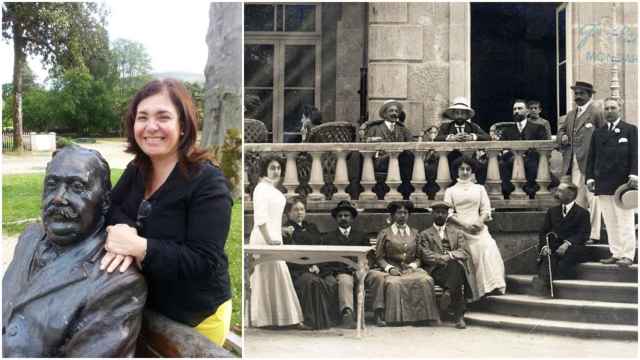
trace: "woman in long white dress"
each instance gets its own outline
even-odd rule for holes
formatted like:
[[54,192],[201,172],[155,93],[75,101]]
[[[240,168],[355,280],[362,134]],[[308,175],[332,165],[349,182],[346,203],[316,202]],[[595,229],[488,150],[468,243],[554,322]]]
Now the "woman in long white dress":
[[491,221],[491,207],[489,198],[484,186],[474,183],[473,178],[477,164],[473,158],[466,156],[462,156],[454,162],[453,166],[458,168],[458,179],[455,185],[445,190],[444,200],[452,205],[455,212],[447,221],[457,226],[467,234],[467,244],[470,250],[472,259],[474,265],[477,291],[474,291],[474,301],[486,294],[504,294],[506,288],[504,263],[496,243],[489,232],[485,223]]
[[[273,261],[256,265],[250,278],[251,294],[251,322],[253,326],[261,327],[270,326],[289,326],[303,323],[303,316],[300,304],[287,266],[285,261]],[[253,192],[254,218],[254,224],[250,237],[250,244],[266,244],[276,246],[282,245],[282,217],[286,201],[285,197],[277,188],[281,175],[281,165],[275,157],[266,157],[260,167],[260,180]]]

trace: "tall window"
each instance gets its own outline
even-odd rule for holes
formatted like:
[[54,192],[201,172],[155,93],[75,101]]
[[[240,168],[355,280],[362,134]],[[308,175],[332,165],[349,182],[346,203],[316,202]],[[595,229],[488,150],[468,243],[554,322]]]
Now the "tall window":
[[558,116],[564,116],[567,112],[567,69],[568,63],[566,34],[567,4],[561,4],[556,10],[556,64],[557,94],[556,93],[557,102]]
[[320,105],[320,73],[321,45],[320,5],[312,4],[246,4],[244,10],[245,25],[244,72],[244,81],[245,95],[257,95],[261,101],[256,117],[264,122],[270,132],[270,139],[274,142],[294,142],[299,140],[300,121],[303,105],[308,104],[314,106]]

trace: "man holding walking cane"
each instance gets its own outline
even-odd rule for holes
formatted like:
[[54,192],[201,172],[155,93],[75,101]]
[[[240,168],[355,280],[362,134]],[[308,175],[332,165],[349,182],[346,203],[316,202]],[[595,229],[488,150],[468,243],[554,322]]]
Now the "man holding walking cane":
[[589,261],[591,257],[589,250],[584,244],[589,238],[591,228],[589,212],[575,203],[578,189],[573,183],[562,182],[559,186],[555,195],[562,204],[551,208],[547,211],[544,224],[539,234],[538,257],[538,274],[533,281],[534,291],[542,296],[548,296],[551,289],[551,277],[555,279],[571,279],[576,277],[576,267],[578,263]]

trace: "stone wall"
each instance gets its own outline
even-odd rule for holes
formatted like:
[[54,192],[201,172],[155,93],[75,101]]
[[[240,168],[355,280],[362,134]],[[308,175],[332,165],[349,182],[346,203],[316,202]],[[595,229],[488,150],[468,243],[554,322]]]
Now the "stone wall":
[[234,128],[242,130],[242,109],[241,98],[242,76],[242,14],[243,8],[241,3],[211,3],[209,13],[210,22],[206,40],[209,50],[207,63],[205,69],[205,103],[202,138],[201,142],[202,146],[219,145],[223,143],[227,129]]
[[379,118],[378,109],[385,100],[392,99],[400,100],[404,104],[407,115],[407,125],[416,134],[432,125],[439,125],[441,112],[449,105],[450,97],[461,96],[470,96],[469,81],[469,47],[468,20],[469,12],[468,3],[369,3],[369,119]]
[[336,91],[335,116],[337,121],[346,121],[357,123],[360,115],[360,96],[358,92],[360,88],[360,68],[366,65],[365,55],[366,37],[367,32],[365,18],[367,7],[367,3],[342,3],[336,31],[336,78],[335,84]]
[[[597,92],[594,98],[599,99],[611,95],[610,83],[612,65],[617,63],[620,89],[620,95],[625,100],[624,111],[625,119],[638,126],[638,29],[637,25],[638,19],[637,3],[617,3],[614,15],[614,8],[612,3],[570,3],[568,8],[571,28],[571,41],[572,81],[581,80],[593,83]],[[570,108],[574,107],[572,97],[570,92],[568,102]]]

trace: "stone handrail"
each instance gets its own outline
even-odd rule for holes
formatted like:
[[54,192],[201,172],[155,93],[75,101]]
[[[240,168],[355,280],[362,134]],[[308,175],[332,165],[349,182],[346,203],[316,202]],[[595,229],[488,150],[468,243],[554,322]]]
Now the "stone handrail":
[[[411,181],[414,190],[409,197],[419,207],[428,207],[432,201],[442,199],[445,190],[451,183],[450,166],[447,156],[450,152],[456,150],[469,154],[481,149],[486,152],[486,179],[485,186],[494,208],[546,208],[556,203],[549,191],[551,180],[549,161],[550,155],[556,144],[552,139],[541,141],[482,141],[461,143],[455,142],[356,143],[312,143],[244,144],[245,154],[256,154],[260,156],[269,153],[281,154],[285,159],[282,184],[286,190],[285,196],[290,197],[297,195],[301,184],[299,180],[299,167],[295,161],[300,153],[310,153],[311,160],[308,185],[311,189],[307,195],[308,209],[313,210],[327,210],[333,208],[339,200],[351,200],[356,202],[358,206],[367,209],[384,209],[390,201],[403,199],[398,189],[401,183],[400,154],[406,151],[412,153],[414,157]],[[539,158],[536,182],[539,187],[534,199],[530,199],[522,189],[526,181],[523,155],[532,148],[538,152]],[[515,188],[508,199],[503,199],[499,163],[499,156],[507,149],[514,153],[512,177],[511,182]],[[374,166],[374,159],[382,150],[388,155],[389,159],[385,182],[391,190],[384,195],[384,199],[379,199],[373,191],[376,181]],[[353,166],[347,167],[347,156],[355,152],[363,156],[357,170],[362,172],[357,183],[365,189],[356,199],[344,190],[350,185],[349,176],[353,174]],[[432,199],[422,190],[428,181],[425,165],[427,155],[438,158],[436,174],[430,174],[438,189]],[[336,174],[331,181],[337,191],[328,195],[321,191],[326,184],[326,166],[323,166],[323,154],[333,154],[336,164],[329,169]],[[245,209],[252,210],[250,193],[249,176],[245,176]],[[256,171],[245,164],[245,172]]]

